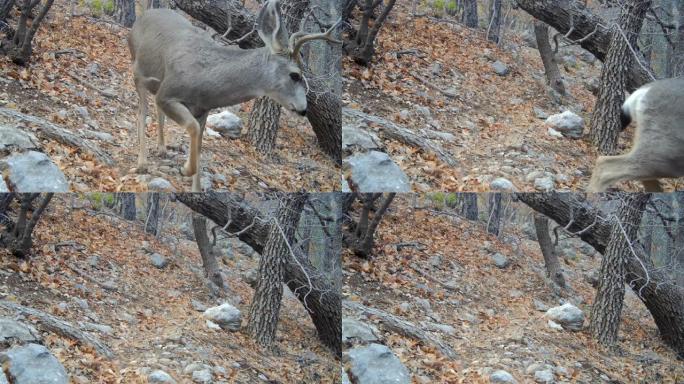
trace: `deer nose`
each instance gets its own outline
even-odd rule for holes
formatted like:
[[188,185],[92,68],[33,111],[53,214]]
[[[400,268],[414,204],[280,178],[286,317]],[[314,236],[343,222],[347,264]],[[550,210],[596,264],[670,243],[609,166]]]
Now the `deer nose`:
[[297,111],[298,114],[302,116],[306,116],[307,112],[307,110],[305,109],[301,111]]

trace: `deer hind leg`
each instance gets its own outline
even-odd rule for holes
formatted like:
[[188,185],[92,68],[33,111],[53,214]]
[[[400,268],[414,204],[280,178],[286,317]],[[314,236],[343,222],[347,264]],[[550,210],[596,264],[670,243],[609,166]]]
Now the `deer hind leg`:
[[[181,171],[182,176],[192,176],[198,173],[200,152],[201,129],[199,123],[184,105],[176,101],[164,101],[160,100],[158,95],[157,100],[157,104],[164,114],[173,120],[182,127],[186,129],[190,136],[190,153]],[[197,185],[198,189],[193,188],[192,192],[201,192],[201,186]],[[193,187],[195,187],[194,183],[193,181]]]
[[[192,192],[202,192],[201,182],[201,178],[202,172],[201,168],[199,164],[199,155],[196,161],[198,161],[197,166],[197,172],[193,175],[192,188]],[[208,114],[205,113],[197,119],[199,124],[200,130],[198,141],[198,153],[201,153],[202,143],[203,134]]]
[[138,172],[145,172],[147,165],[146,129],[147,105],[147,91],[140,78],[135,78],[136,89],[138,96],[138,108],[137,125],[138,143],[139,147],[137,165]]

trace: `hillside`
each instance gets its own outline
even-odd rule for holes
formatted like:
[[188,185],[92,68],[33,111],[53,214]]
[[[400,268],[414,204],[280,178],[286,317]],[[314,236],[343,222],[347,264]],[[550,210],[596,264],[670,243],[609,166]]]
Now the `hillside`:
[[[578,46],[562,47],[557,56],[569,96],[554,94],[546,84],[543,67],[532,31],[532,18],[519,9],[511,11],[510,19],[515,18],[515,29],[505,28],[502,46],[497,46],[485,39],[486,28],[470,29],[452,18],[426,16],[416,17],[410,15],[411,2],[397,2],[376,40],[376,53],[369,67],[360,66],[348,59],[344,61],[345,89],[345,108],[382,118],[405,128],[431,146],[416,145],[408,138],[399,138],[377,123],[344,114],[344,126],[358,126],[380,137],[379,150],[386,152],[408,177],[413,191],[487,191],[493,189],[491,182],[500,177],[509,180],[517,191],[533,191],[543,188],[534,186],[537,178],[550,179],[555,190],[583,190],[587,186],[597,155],[587,136],[595,96],[589,91],[597,86],[602,64]],[[569,109],[584,119],[584,138],[577,140],[549,134],[545,118]],[[618,151],[623,152],[631,145],[633,128],[629,128],[621,138]],[[618,185],[620,189],[641,190],[640,184],[628,182]],[[507,75],[497,74],[494,67],[497,62],[507,68]],[[664,186],[669,190],[681,187],[681,178]],[[481,7],[481,25],[487,21]]]
[[[146,383],[150,372],[160,369],[168,373],[179,383],[192,383],[193,371],[206,364],[212,373],[214,383],[251,383],[258,382],[281,383],[332,383],[339,379],[339,367],[333,355],[318,340],[315,329],[302,305],[286,288],[274,352],[262,351],[245,331],[232,332],[209,329],[201,310],[227,301],[242,311],[245,320],[253,292],[243,276],[257,267],[258,262],[253,250],[237,241],[231,241],[230,249],[222,248],[220,264],[229,291],[224,298],[211,299],[203,275],[200,256],[195,241],[188,240],[187,211],[178,207],[177,218],[167,223],[160,239],[143,233],[140,222],[127,222],[103,210],[97,210],[93,201],[72,195],[56,196],[34,232],[34,254],[27,260],[20,260],[2,250],[0,261],[0,296],[5,300],[52,314],[100,340],[113,351],[114,358],[109,360],[96,353],[93,348],[53,332],[42,332],[43,343],[63,364],[73,383]],[[150,261],[153,253],[161,255],[169,264],[160,269]],[[15,313],[0,308],[0,316],[16,317]],[[29,316],[22,321],[32,324],[34,319]]]
[[[52,140],[42,140],[41,150],[48,154],[65,175],[72,191],[146,191],[151,178],[161,177],[169,181],[175,190],[190,190],[191,179],[180,175],[179,171],[188,154],[189,136],[183,129],[167,118],[165,133],[168,149],[166,159],[155,156],[152,150],[156,145],[156,114],[151,98],[149,113],[152,123],[148,125],[147,144],[150,151],[148,171],[138,174],[136,168],[138,146],[136,129],[137,97],[133,84],[130,55],[126,39],[129,30],[111,21],[109,16],[93,17],[88,7],[76,6],[76,16],[71,16],[71,2],[57,0],[36,35],[31,63],[25,68],[14,65],[5,57],[0,57],[0,106],[55,123],[108,154],[114,161],[109,166],[82,149]],[[265,156],[256,152],[245,135],[251,102],[230,109],[243,120],[243,137],[235,140],[205,133],[202,154],[204,188],[219,190],[266,190],[270,189],[331,191],[337,187],[339,168],[319,148],[308,121],[286,111],[282,113],[278,141],[272,156]],[[0,125],[27,125],[0,113]],[[30,130],[35,131],[35,126],[28,124]]]
[[[595,293],[587,278],[600,266],[600,260],[587,245],[576,239],[561,241],[563,270],[570,289],[558,297],[545,274],[544,264],[538,243],[530,237],[535,233],[528,212],[521,203],[513,203],[512,209],[517,209],[516,219],[505,227],[503,237],[498,239],[486,233],[484,222],[471,222],[449,211],[419,204],[424,209],[411,209],[417,198],[401,196],[394,201],[378,230],[374,257],[368,261],[349,254],[344,255],[344,299],[387,312],[413,324],[430,337],[450,347],[455,356],[451,359],[438,350],[438,345],[408,337],[373,315],[364,315],[345,306],[344,319],[356,319],[379,328],[380,343],[387,345],[407,369],[414,383],[489,383],[489,376],[496,370],[506,370],[520,383],[534,383],[536,370],[550,369],[556,383],[682,383],[684,368],[673,352],[663,344],[650,314],[634,294],[628,289],[620,329],[619,352],[609,352],[599,347],[587,329],[577,332],[550,329],[543,311],[566,300],[584,310],[588,323],[589,308]],[[506,268],[496,267],[494,259],[498,252],[510,263]]]

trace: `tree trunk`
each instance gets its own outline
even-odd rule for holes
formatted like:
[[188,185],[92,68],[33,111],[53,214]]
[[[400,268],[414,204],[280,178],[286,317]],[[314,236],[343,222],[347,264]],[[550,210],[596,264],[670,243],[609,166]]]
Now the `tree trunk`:
[[148,193],[147,206],[146,218],[145,225],[145,232],[157,236],[158,234],[158,228],[160,212],[159,193],[155,192]]
[[487,228],[488,233],[499,236],[500,230],[500,224],[502,213],[501,201],[502,197],[501,193],[495,192],[489,192],[489,208]]
[[[360,257],[367,258],[372,254],[374,243],[375,232],[381,220],[396,194],[397,193],[388,193],[384,198],[382,193],[371,193],[357,195],[363,204],[361,213],[358,222],[350,227],[350,233],[344,235],[343,240],[344,244],[356,255]],[[375,201],[383,196],[379,207],[375,209]],[[371,220],[371,211],[375,211]]]
[[465,23],[467,27],[474,28],[478,28],[479,26],[478,13],[478,9],[477,0],[464,0],[464,13]]
[[548,222],[548,218],[540,214],[534,214],[534,223],[538,242],[543,255],[548,277],[552,279],[559,287],[566,287],[565,278],[564,278],[554,244],[549,234]]
[[266,154],[271,154],[276,143],[278,129],[279,127],[280,105],[267,97],[261,97],[255,101],[249,118],[247,135],[251,143],[259,153]]
[[207,233],[206,222],[206,218],[196,213],[193,213],[192,218],[193,231],[200,253],[205,274],[209,281],[216,286],[217,290],[221,290],[225,289],[224,281],[221,275],[215,252],[209,239]]
[[32,52],[32,40],[40,25],[55,0],[47,0],[40,7],[37,16],[33,17],[30,28],[28,25],[28,21],[32,16],[34,8],[40,4],[40,0],[23,0],[23,3],[20,4],[21,14],[16,30],[11,40],[4,40],[0,45],[0,51],[6,52],[8,56],[15,64],[23,66],[27,65],[30,59]]
[[[352,38],[344,43],[344,49],[347,55],[353,59],[356,63],[366,66],[370,64],[375,52],[375,41],[380,29],[384,23],[397,0],[388,0],[386,4],[381,1],[365,0],[362,7],[363,15],[358,30],[352,33]],[[376,7],[381,7],[381,11],[370,26],[370,22],[373,18],[376,12]]]
[[[634,58],[630,46],[636,50],[638,37],[646,13],[651,4],[651,0],[629,0],[624,5],[619,20],[619,26],[614,26],[609,50],[602,71],[599,89],[590,124],[590,135],[592,142],[598,149],[601,154],[614,154],[617,147],[618,136],[622,129],[621,120],[621,107],[624,102],[627,78],[625,68],[629,68],[635,60],[640,60],[640,58]],[[628,41],[624,40],[626,35]]]
[[[612,31],[600,25],[606,25],[606,21],[594,13],[585,4],[587,0],[549,0],[545,1],[533,0],[515,0],[518,6],[535,18],[542,21],[564,35],[572,29],[569,39],[580,41],[580,46],[589,51],[601,61],[605,61],[609,50]],[[631,91],[651,81],[650,75],[633,60],[629,66],[620,69],[627,73],[627,90]]]
[[[321,81],[313,81],[309,79],[310,92],[307,93],[307,117],[317,138],[320,148],[337,163],[341,165],[342,160],[341,153],[341,102],[340,95],[330,91],[330,87]],[[223,2],[217,2],[213,0],[175,0],[174,4],[194,18],[206,24],[221,34],[227,30],[227,19],[226,10],[231,15],[232,24],[228,39],[238,39],[252,30],[255,22],[255,16],[246,9],[240,0],[227,0]],[[238,44],[242,48],[256,48],[264,45],[256,33],[253,33]],[[298,2],[298,6],[306,8],[309,0]]]
[[677,30],[677,35],[676,42],[673,54],[674,63],[673,64],[673,76],[680,76],[684,75],[684,2],[680,0],[675,2],[678,11]]
[[600,344],[609,347],[614,347],[618,340],[618,333],[625,291],[625,262],[631,252],[640,224],[643,211],[651,195],[645,194],[621,194],[622,202],[613,221],[610,238],[602,260],[598,287],[592,308],[590,320],[590,328],[593,335]]
[[[337,356],[341,356],[341,292],[333,287],[340,285],[330,282],[316,270],[307,259],[295,249],[294,255],[288,254],[284,269],[284,280],[290,289],[302,303],[309,314],[317,330],[318,336],[324,344],[332,350]],[[176,198],[188,207],[212,220],[215,224],[223,226],[228,225],[227,230],[231,232],[243,231],[237,236],[240,240],[248,244],[257,252],[262,254],[268,238],[269,225],[255,219],[262,216],[256,208],[252,207],[248,201],[236,194],[208,192],[202,194],[196,193],[188,193],[176,194]]]
[[489,19],[489,25],[487,35],[488,40],[494,43],[499,44],[500,40],[500,35],[502,19],[502,0],[492,0],[491,5]]
[[[646,306],[653,317],[663,339],[680,357],[684,358],[684,288],[668,283],[672,279],[661,269],[655,268],[649,257],[636,247],[638,258],[630,252],[626,262],[626,281]],[[601,253],[606,252],[611,231],[611,223],[604,218],[604,214],[588,202],[579,199],[577,194],[551,193],[528,193],[516,194],[517,198],[535,210],[549,217],[562,226],[568,226],[569,231],[579,233],[579,237]],[[646,267],[646,274],[642,265]]]
[[462,201],[461,212],[468,220],[472,220],[474,221],[478,220],[478,208],[477,201],[478,197],[477,193],[469,192],[459,194],[462,196]]
[[120,207],[120,213],[124,219],[132,221],[136,219],[136,197],[135,193],[127,192],[119,193]]
[[126,27],[132,27],[132,26],[136,19],[135,6],[135,0],[116,0],[116,11],[115,18],[117,22]]
[[563,81],[554,52],[549,42],[548,26],[542,22],[535,20],[534,25],[534,30],[536,38],[538,50],[540,54],[545,70],[545,74],[549,85],[560,94],[564,96],[566,92]]
[[15,0],[0,0],[0,21],[5,21],[9,15],[13,8],[15,3]]
[[[12,223],[10,222],[5,225],[5,229],[0,235],[0,246],[7,248],[15,256],[20,257],[24,257],[28,255],[33,245],[32,240],[32,233],[40,217],[53,197],[54,193],[47,193],[40,201],[37,208],[33,209],[33,203],[35,199],[40,197],[40,193],[24,193],[15,196],[19,199],[20,205],[20,211],[16,222]],[[33,211],[29,219],[29,213],[32,209]]]
[[295,231],[307,196],[303,193],[279,194],[279,206],[275,218],[271,222],[267,240],[263,250],[259,265],[259,276],[249,313],[249,332],[261,346],[271,347],[275,339],[280,307],[283,291],[283,264],[293,248]]

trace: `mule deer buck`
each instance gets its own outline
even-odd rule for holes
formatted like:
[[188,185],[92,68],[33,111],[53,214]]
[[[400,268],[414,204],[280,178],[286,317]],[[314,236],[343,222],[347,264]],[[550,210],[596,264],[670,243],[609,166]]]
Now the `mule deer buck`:
[[308,34],[300,31],[290,35],[282,21],[278,0],[269,0],[261,9],[257,18],[257,32],[266,45],[262,48],[246,49],[221,45],[213,40],[207,32],[195,27],[181,15],[169,9],[150,9],[134,23],[128,41],[133,61],[134,80],[139,99],[137,130],[139,143],[138,169],[145,170],[147,159],[145,136],[148,92],[153,94],[158,113],[157,151],[161,154],[165,153],[163,128],[166,115],[186,130],[190,136],[190,153],[180,173],[185,176],[193,176],[192,192],[201,192],[200,177],[200,155],[204,128],[208,114],[211,109],[239,104],[264,95],[270,97],[282,106],[303,116],[307,109],[306,93],[307,89],[302,73],[300,51],[304,43],[318,39],[336,43],[342,43],[331,36],[341,20],[324,32]]
[[663,190],[658,178],[673,178],[684,176],[684,78],[660,80],[644,85],[629,96],[622,107],[622,118],[623,130],[633,121],[637,123],[632,150],[626,154],[617,156],[603,156],[598,158],[588,189],[589,193],[605,191],[610,185],[623,180],[640,180],[647,192],[659,192]]

